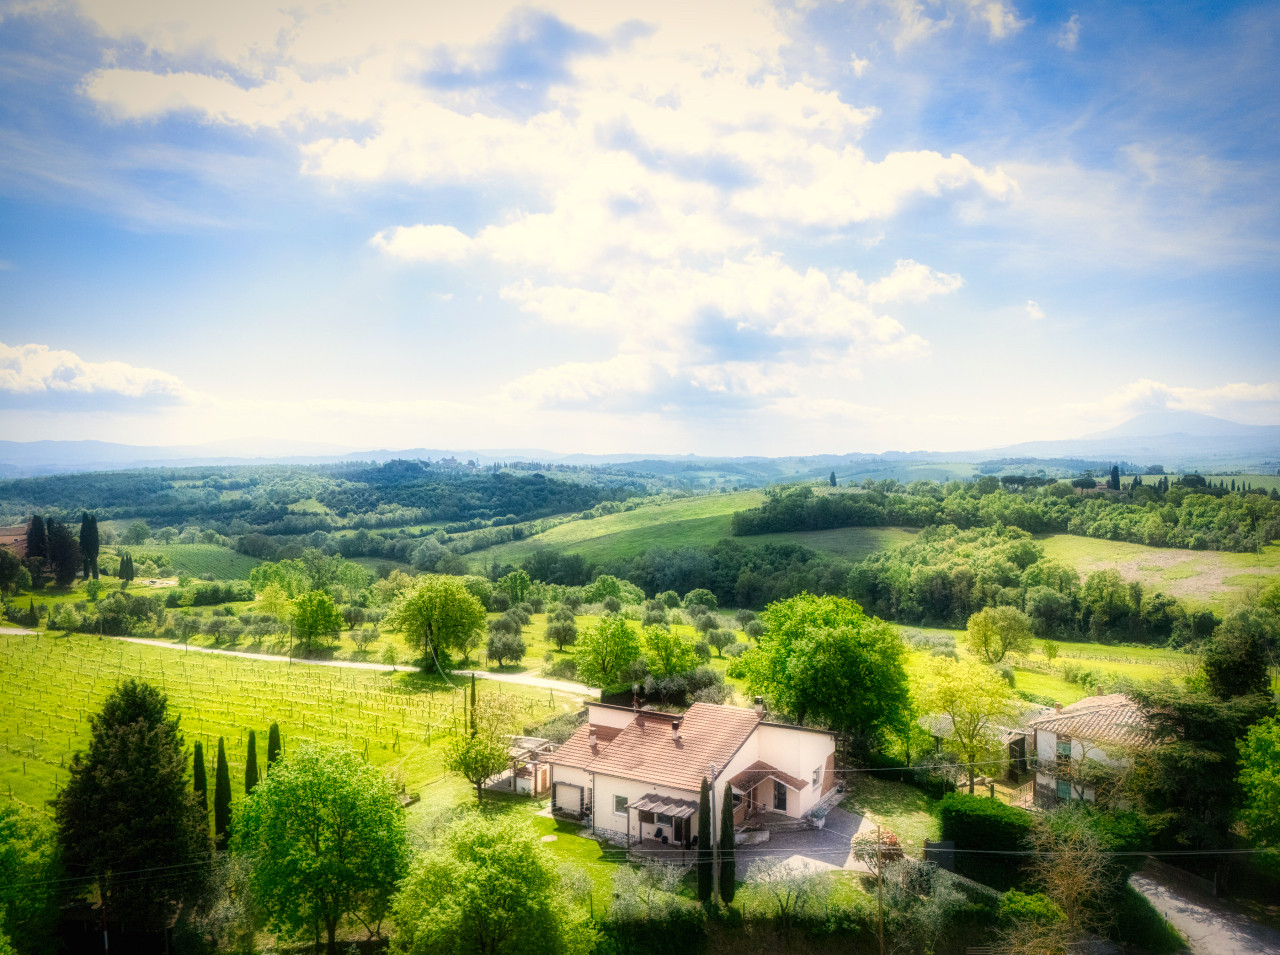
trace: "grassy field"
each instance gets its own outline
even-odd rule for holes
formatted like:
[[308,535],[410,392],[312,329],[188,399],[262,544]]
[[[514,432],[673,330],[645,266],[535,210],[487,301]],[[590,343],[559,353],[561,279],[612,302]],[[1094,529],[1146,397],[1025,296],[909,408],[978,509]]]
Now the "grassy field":
[[756,490],[679,499],[593,519],[567,522],[534,537],[476,551],[466,557],[473,567],[487,567],[495,558],[501,563],[518,564],[534,551],[544,547],[580,554],[593,561],[634,555],[652,546],[670,547],[711,545],[728,535],[733,512],[757,506],[764,496]]
[[1074,567],[1083,577],[1096,570],[1114,569],[1126,580],[1139,580],[1148,590],[1159,590],[1190,603],[1208,607],[1221,613],[1260,588],[1280,577],[1280,545],[1270,543],[1261,554],[1249,554],[1148,547],[1144,545],[1067,535],[1049,535],[1039,539],[1046,557]]
[[920,531],[915,528],[885,527],[855,527],[817,531],[777,533],[738,538],[743,542],[752,544],[779,543],[799,544],[821,553],[827,553],[853,561],[859,561],[877,552],[896,548],[910,542]]
[[[80,636],[0,636],[0,661],[6,677],[0,684],[0,793],[40,808],[66,780],[71,754],[88,746],[88,719],[120,678],[141,677],[164,690],[189,742],[203,741],[211,780],[218,737],[225,737],[233,782],[242,776],[248,730],[257,730],[259,760],[265,759],[266,732],[271,722],[279,722],[286,749],[304,740],[339,742],[363,753],[423,797],[419,813],[447,808],[467,799],[467,785],[443,770],[443,744],[462,723],[462,690],[454,690],[438,677],[247,660]],[[582,706],[578,696],[504,684],[499,691],[519,698],[522,722],[513,731]],[[480,692],[499,692],[497,685],[482,683]]]
[[116,546],[116,552],[129,551],[135,556],[135,562],[145,555],[164,555],[176,572],[189,574],[194,577],[209,575],[218,580],[247,580],[252,569],[261,563],[260,559],[243,554],[229,548],[214,544],[149,544],[130,546]]

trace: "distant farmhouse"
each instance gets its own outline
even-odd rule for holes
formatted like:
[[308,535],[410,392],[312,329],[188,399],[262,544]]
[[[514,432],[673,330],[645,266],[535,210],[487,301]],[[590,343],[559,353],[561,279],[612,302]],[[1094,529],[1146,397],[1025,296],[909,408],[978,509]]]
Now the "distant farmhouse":
[[1033,732],[1034,750],[1037,756],[1034,801],[1039,808],[1050,808],[1071,800],[1096,801],[1097,793],[1088,782],[1088,774],[1081,771],[1084,763],[1091,760],[1113,769],[1123,769],[1132,765],[1131,751],[1151,747],[1153,740],[1138,704],[1125,695],[1117,693],[1086,698],[1064,707],[1057,705],[1054,710],[1030,721],[1027,728]]
[[0,546],[11,551],[20,559],[24,559],[26,555],[27,539],[27,525],[0,527]]
[[[718,805],[727,780],[732,788],[735,826],[744,824],[753,816],[776,814],[797,819],[812,811],[835,784],[834,759],[835,737],[829,732],[766,721],[761,704],[755,710],[696,702],[682,715],[591,702],[588,706],[588,722],[544,761],[551,766],[553,812],[589,821],[595,834],[626,845],[659,843],[689,848],[696,843],[699,821],[699,800],[702,778],[707,777]],[[712,839],[718,839],[720,805],[716,806]]]

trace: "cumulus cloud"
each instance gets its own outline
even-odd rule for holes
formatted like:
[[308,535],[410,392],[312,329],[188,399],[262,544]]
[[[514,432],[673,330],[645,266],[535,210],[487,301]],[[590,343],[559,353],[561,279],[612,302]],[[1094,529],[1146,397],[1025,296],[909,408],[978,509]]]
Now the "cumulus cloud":
[[416,225],[408,227],[398,227],[377,233],[369,242],[372,246],[395,258],[409,261],[458,263],[466,259],[473,247],[472,239],[454,227],[443,225]]
[[120,361],[90,362],[69,351],[52,349],[42,344],[10,346],[0,342],[0,402],[11,407],[18,406],[40,409],[63,410],[76,406],[122,403],[138,407],[171,405],[188,401],[191,396],[185,385],[175,376],[153,369],[130,365]]
[[941,273],[913,260],[899,259],[895,265],[893,272],[871,284],[868,290],[868,300],[873,303],[900,302],[920,302],[931,296],[953,292],[964,284],[961,275]]
[[1138,379],[1120,389],[1105,400],[1105,404],[1112,408],[1121,408],[1132,414],[1151,411],[1168,410],[1192,411],[1226,417],[1258,418],[1260,414],[1270,418],[1266,423],[1273,423],[1280,410],[1280,382],[1266,382],[1258,384],[1238,382],[1205,388],[1172,385],[1149,379]]
[[1029,319],[1035,321],[1042,320],[1046,317],[1043,309],[1035,300],[1028,300],[1025,307],[1026,314]]

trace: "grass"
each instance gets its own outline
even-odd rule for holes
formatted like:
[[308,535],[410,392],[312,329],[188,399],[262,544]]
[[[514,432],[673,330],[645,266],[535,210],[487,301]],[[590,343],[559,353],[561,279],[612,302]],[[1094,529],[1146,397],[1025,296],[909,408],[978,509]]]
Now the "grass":
[[776,543],[798,544],[819,552],[835,555],[851,561],[859,561],[877,552],[895,549],[909,542],[919,533],[919,529],[894,527],[856,527],[817,531],[776,533],[739,538],[743,542],[755,544]]
[[1280,577],[1280,544],[1268,544],[1261,553],[1236,553],[1148,547],[1144,545],[1061,534],[1038,538],[1047,558],[1072,566],[1084,577],[1097,570],[1114,569],[1127,581],[1140,581],[1148,591],[1161,591],[1190,603],[1222,613],[1257,590]]
[[534,551],[545,548],[580,554],[593,561],[632,556],[652,546],[710,546],[728,535],[733,512],[759,505],[765,499],[759,491],[744,491],[677,499],[592,519],[565,522],[533,537],[476,551],[466,557],[473,567],[487,567],[495,558],[501,563],[519,564]]
[[[225,738],[234,781],[243,771],[248,729],[258,732],[259,759],[265,759],[266,732],[271,722],[279,722],[286,749],[304,740],[335,742],[352,747],[423,796],[416,813],[451,807],[470,795],[465,782],[444,772],[443,744],[462,723],[462,692],[429,675],[367,671],[249,660],[179,651],[81,635],[0,636],[0,664],[7,678],[0,685],[0,791],[34,807],[42,807],[65,781],[71,754],[88,746],[88,721],[120,678],[140,677],[163,689],[189,743],[203,741],[211,779],[218,737]],[[504,684],[500,691],[516,697],[521,704],[521,724],[512,731],[579,708],[582,700],[574,695]],[[481,684],[480,693],[499,691],[495,686]]]
[[841,808],[858,813],[896,834],[903,843],[913,843],[908,852],[913,855],[922,854],[924,840],[937,841],[942,833],[937,801],[930,798],[920,790],[907,784],[877,777],[874,773],[854,773],[849,775],[849,791],[840,804]]
[[252,569],[261,563],[260,559],[243,554],[229,548],[214,544],[170,544],[149,543],[135,546],[116,546],[116,552],[128,551],[133,554],[138,564],[145,555],[164,555],[176,573],[187,573],[194,577],[209,575],[218,580],[247,580]]

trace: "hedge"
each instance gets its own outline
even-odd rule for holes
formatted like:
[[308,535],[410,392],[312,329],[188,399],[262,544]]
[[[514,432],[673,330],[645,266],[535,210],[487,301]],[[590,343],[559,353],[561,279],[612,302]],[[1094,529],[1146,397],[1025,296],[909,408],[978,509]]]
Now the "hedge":
[[1026,840],[1031,830],[1033,818],[1029,812],[1003,803],[996,799],[961,793],[949,793],[939,804],[943,840],[953,840],[956,850],[982,850],[974,854],[958,851],[956,857],[956,870],[962,874],[1003,890],[1018,885],[1022,859],[1020,855],[986,854],[1003,852],[1018,853],[1026,850]]

